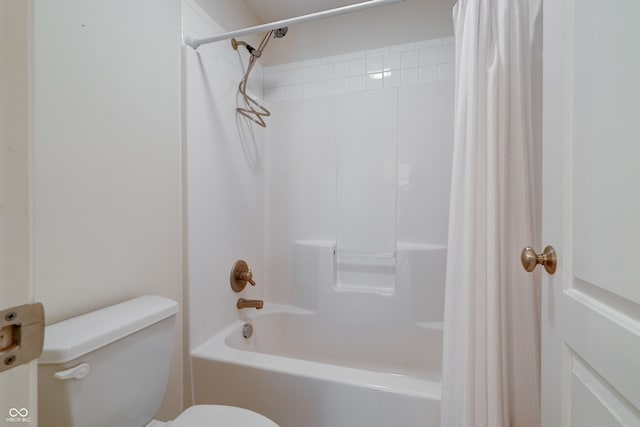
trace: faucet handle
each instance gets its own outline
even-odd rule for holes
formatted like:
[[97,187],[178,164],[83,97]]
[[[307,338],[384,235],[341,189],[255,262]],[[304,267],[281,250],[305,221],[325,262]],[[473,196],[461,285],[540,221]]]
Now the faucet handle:
[[251,269],[249,268],[247,263],[243,260],[239,260],[234,263],[231,272],[230,277],[230,281],[231,287],[233,291],[238,292],[242,291],[246,286],[247,282],[251,284],[252,286],[256,286]]
[[242,271],[237,273],[237,279],[239,280],[243,280],[250,283],[252,286],[256,286],[256,284],[254,280],[253,279],[252,270],[250,269],[247,271]]

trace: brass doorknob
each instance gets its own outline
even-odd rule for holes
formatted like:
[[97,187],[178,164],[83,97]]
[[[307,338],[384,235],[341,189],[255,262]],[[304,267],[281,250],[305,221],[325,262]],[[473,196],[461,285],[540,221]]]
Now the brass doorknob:
[[555,249],[551,246],[547,246],[542,254],[536,254],[535,250],[530,246],[525,246],[521,253],[521,262],[524,268],[528,272],[532,272],[538,264],[543,265],[548,274],[554,274],[557,266],[557,257]]

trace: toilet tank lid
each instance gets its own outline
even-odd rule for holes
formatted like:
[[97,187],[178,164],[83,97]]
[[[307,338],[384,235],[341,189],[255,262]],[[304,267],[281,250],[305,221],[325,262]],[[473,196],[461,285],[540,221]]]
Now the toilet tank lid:
[[91,352],[151,325],[176,314],[178,310],[178,303],[166,297],[148,295],[139,297],[95,311],[50,325],[45,328],[45,336],[42,354],[38,360],[39,364],[46,364],[63,363],[85,355]]

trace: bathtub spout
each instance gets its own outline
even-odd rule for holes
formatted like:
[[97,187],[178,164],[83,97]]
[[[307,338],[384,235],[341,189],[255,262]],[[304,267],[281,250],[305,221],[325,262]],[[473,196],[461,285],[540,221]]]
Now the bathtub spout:
[[238,309],[247,308],[251,308],[262,309],[264,304],[263,300],[252,300],[243,298],[239,298],[237,302],[237,307]]

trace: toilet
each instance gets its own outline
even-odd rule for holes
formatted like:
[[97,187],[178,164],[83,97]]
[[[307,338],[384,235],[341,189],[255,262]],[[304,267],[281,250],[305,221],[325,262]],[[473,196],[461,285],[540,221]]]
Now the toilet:
[[44,351],[38,361],[38,415],[40,427],[195,427],[208,426],[279,427],[273,421],[258,413],[242,408],[220,405],[196,405],[187,409],[173,421],[163,422],[153,419],[161,405],[168,379],[173,344],[175,320],[179,305],[174,301],[160,296],[143,296],[45,327]]

